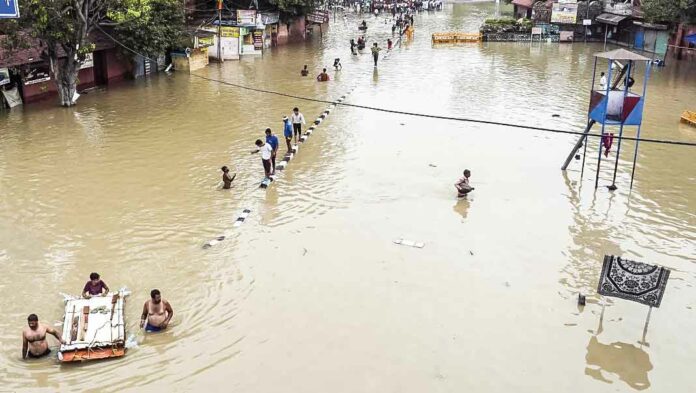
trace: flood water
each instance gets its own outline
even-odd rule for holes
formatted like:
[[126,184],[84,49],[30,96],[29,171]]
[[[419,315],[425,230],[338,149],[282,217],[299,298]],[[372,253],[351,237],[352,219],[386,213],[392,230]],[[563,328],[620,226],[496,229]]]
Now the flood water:
[[[424,392],[684,392],[695,391],[696,263],[696,149],[641,143],[633,191],[629,192],[633,141],[623,144],[616,191],[609,193],[615,148],[602,166],[599,189],[594,188],[598,141],[590,142],[583,179],[575,159],[566,174],[559,169],[577,137],[489,125],[438,120],[345,107],[335,109],[268,191],[257,189],[263,174],[259,157],[248,153],[267,125],[281,134],[281,117],[295,106],[313,120],[327,105],[247,91],[181,73],[128,83],[83,96],[75,109],[61,109],[51,102],[2,114],[0,123],[0,391],[49,391]],[[494,13],[492,4],[455,4],[438,13],[417,15],[415,40],[398,48],[374,70],[369,53],[351,59],[347,40],[357,37],[357,19],[351,14],[308,42],[274,48],[262,57],[216,65],[195,72],[206,77],[307,97],[335,99],[356,85],[348,103],[415,112],[490,120],[580,131],[585,124],[594,52],[603,50],[598,44],[494,43],[431,48],[430,34],[439,31],[475,31],[482,19]],[[94,270],[113,288],[129,287],[126,326],[140,344],[118,360],[62,366],[54,359],[21,361],[21,331],[30,312],[51,326],[62,320],[62,292],[77,294]],[[692,108],[696,90],[693,65],[671,63],[650,76],[642,137],[696,141],[696,129],[678,123],[681,111]],[[661,308],[653,309],[645,342],[641,341],[648,307],[608,297],[600,328],[601,301],[595,289],[605,253],[673,268]],[[176,312],[169,331],[144,337],[138,329],[139,315],[151,288],[159,288]],[[298,75],[303,63],[315,74],[340,56],[344,69],[323,85]],[[471,169],[474,193],[458,201],[453,185],[465,167]],[[228,165],[239,175],[232,190],[218,190],[220,165]],[[370,16],[368,42],[390,36],[390,26]],[[398,237],[426,243],[422,250],[393,244]],[[231,227],[240,210],[253,211],[242,227]],[[225,232],[226,240],[206,250],[201,245]],[[584,310],[575,305],[578,292],[589,296]]]

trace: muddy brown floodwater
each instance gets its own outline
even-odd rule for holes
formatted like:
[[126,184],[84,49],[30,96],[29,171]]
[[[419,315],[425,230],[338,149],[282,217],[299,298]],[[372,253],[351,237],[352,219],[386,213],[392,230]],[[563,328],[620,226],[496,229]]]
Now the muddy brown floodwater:
[[[566,174],[558,170],[575,137],[487,125],[426,119],[345,107],[334,110],[268,191],[256,188],[263,175],[258,157],[248,153],[267,125],[281,133],[281,117],[296,105],[312,120],[326,105],[251,92],[178,73],[84,95],[75,109],[60,109],[52,102],[1,115],[0,126],[0,391],[47,391],[430,392],[696,392],[696,342],[691,335],[696,326],[696,149],[642,143],[633,191],[628,190],[633,142],[625,143],[615,193],[607,192],[611,164],[603,165],[598,190],[593,189],[597,141],[591,141],[583,180],[576,160]],[[264,57],[208,66],[199,75],[304,96],[333,99],[357,84],[347,102],[386,108],[581,130],[585,119],[593,55],[602,46],[504,43],[431,48],[429,36],[433,31],[474,31],[482,19],[493,13],[493,4],[455,4],[441,12],[416,16],[416,36],[373,70],[369,54],[350,58],[348,40],[357,35],[357,19],[351,15],[314,40],[271,50]],[[131,288],[126,323],[140,344],[118,360],[61,367],[55,359],[25,362],[20,358],[20,333],[30,312],[53,326],[62,319],[62,292],[77,294],[91,271],[98,271],[112,288]],[[641,342],[647,307],[609,298],[600,327],[601,305],[595,289],[604,253],[620,255],[673,268],[661,308],[653,310],[646,342]],[[692,109],[696,90],[693,66],[671,63],[651,76],[645,111],[644,137],[696,141],[696,129],[678,123],[681,110]],[[143,337],[137,327],[142,303],[156,286],[172,304],[176,315],[167,333]],[[298,76],[303,63],[316,72],[337,56],[345,68],[324,85]],[[457,201],[453,184],[465,167],[471,169],[474,194]],[[218,190],[219,166],[227,164],[239,175],[233,190]],[[368,40],[386,41],[390,26],[371,16]],[[253,212],[242,226],[232,231],[234,217],[245,207]],[[401,237],[426,243],[422,249],[394,245],[393,240]],[[200,246],[226,230],[228,239],[207,250]],[[575,301],[579,292],[588,295],[588,305],[580,311]]]

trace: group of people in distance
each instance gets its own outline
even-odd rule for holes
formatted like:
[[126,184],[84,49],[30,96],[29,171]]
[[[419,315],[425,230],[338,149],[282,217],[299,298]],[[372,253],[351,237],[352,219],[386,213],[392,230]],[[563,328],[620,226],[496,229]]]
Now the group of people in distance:
[[[66,344],[57,330],[47,325],[40,323],[37,314],[30,314],[27,319],[28,326],[23,329],[22,334],[23,343],[22,350],[22,358],[40,358],[49,355],[51,351],[46,338],[47,334],[53,335],[61,344]],[[141,328],[148,332],[158,332],[166,329],[172,318],[174,313],[170,303],[162,298],[159,289],[153,289],[150,294],[151,298],[144,303],[140,324]],[[101,279],[99,273],[90,273],[90,279],[85,285],[82,292],[82,297],[87,299],[97,296],[107,296],[109,293],[109,288],[105,282]]]

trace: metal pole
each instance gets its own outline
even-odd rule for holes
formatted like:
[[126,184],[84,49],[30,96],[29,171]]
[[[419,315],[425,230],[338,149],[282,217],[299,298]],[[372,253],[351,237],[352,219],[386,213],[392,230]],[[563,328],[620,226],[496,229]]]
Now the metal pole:
[[[617,150],[614,170],[612,184],[610,187],[610,190],[615,190],[616,188],[615,183],[617,174],[619,158],[621,149],[622,137],[623,129],[624,127],[622,118],[622,123],[620,127],[619,134],[619,140],[617,146]],[[623,99],[624,99],[624,104],[628,91],[628,81],[631,77],[633,69],[633,61],[629,60],[627,72],[625,78],[626,83],[625,83]],[[621,113],[623,114],[623,103]]]
[[222,63],[223,61],[221,53],[221,38],[222,40],[221,30],[222,24],[221,26],[222,5],[222,0],[218,0],[218,44],[217,53],[218,61]]
[[[632,189],[637,159],[642,121],[640,126],[639,124],[637,131],[635,148],[632,168],[630,185],[630,189]],[[649,75],[651,68],[651,63],[647,62],[646,65],[646,69],[644,78],[643,93],[641,99],[645,100],[646,93],[647,89],[647,83]]]
[[[606,96],[604,107],[601,132],[600,142],[599,146],[598,163],[596,171],[595,190],[598,186],[598,182],[601,163],[602,150],[603,144],[603,138],[605,133],[605,129],[607,116],[607,112],[611,90],[608,82],[605,90]],[[613,60],[609,58],[608,76],[607,80],[610,81],[612,80],[612,69],[611,64]]]
[[605,32],[604,47],[605,52],[606,50],[607,41],[608,29],[608,24],[605,24]]

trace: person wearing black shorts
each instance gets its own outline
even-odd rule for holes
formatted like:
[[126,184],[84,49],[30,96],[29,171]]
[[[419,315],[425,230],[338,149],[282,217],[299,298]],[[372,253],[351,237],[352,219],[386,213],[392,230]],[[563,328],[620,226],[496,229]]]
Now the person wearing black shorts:
[[306,123],[303,115],[299,111],[298,107],[294,107],[291,119],[293,126],[294,135],[295,143],[296,144],[300,137],[302,132],[302,125]]

